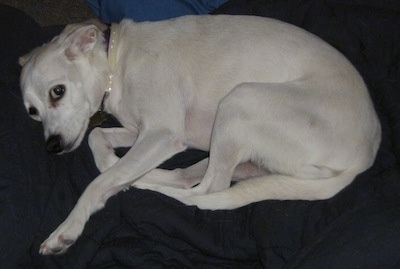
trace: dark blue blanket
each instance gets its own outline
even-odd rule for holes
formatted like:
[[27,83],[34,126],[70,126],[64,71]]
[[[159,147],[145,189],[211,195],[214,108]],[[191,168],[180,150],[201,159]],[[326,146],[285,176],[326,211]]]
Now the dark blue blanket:
[[[89,182],[98,174],[86,141],[76,152],[60,156],[48,155],[45,151],[41,124],[28,118],[22,103],[18,82],[20,69],[17,63],[18,57],[57,34],[62,28],[41,28],[25,14],[0,4],[0,21],[3,26],[0,31],[0,120],[0,268],[145,268],[241,268],[338,268],[400,268],[400,134],[400,2],[387,0],[231,0],[213,13],[246,14],[273,17],[295,24],[316,34],[344,53],[360,71],[368,86],[383,127],[383,140],[374,166],[360,176],[347,188],[330,200],[313,202],[301,201],[265,201],[230,211],[201,211],[194,207],[185,206],[174,200],[154,192],[134,189],[119,194],[109,200],[105,208],[91,217],[77,243],[63,256],[43,257],[38,254],[39,245],[66,217]],[[168,168],[187,165],[205,157],[203,152],[189,151],[164,164]]]

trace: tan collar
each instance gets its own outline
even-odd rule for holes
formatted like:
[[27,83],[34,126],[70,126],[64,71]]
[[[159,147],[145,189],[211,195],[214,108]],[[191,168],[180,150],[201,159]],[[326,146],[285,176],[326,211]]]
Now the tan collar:
[[108,41],[106,37],[106,39],[108,42],[108,46],[107,50],[108,56],[108,63],[110,72],[108,76],[108,83],[103,96],[101,102],[100,106],[98,110],[90,119],[90,125],[94,127],[100,126],[107,118],[107,114],[104,110],[105,102],[109,96],[109,95],[113,88],[113,76],[115,71],[116,63],[116,50],[117,42],[119,35],[119,25],[113,23],[109,29],[110,32]]
[[108,84],[103,97],[99,111],[104,113],[104,104],[109,95],[113,88],[113,76],[115,71],[116,63],[116,50],[117,42],[119,35],[119,31],[120,29],[118,24],[114,23],[112,23],[110,27],[110,34],[108,46],[108,63],[110,72],[109,75],[108,80]]
[[108,83],[108,86],[106,90],[109,93],[112,89],[113,80],[113,75],[115,71],[116,61],[116,50],[117,42],[119,35],[119,25],[115,23],[112,23],[110,29],[110,38],[108,46],[108,63],[110,71]]

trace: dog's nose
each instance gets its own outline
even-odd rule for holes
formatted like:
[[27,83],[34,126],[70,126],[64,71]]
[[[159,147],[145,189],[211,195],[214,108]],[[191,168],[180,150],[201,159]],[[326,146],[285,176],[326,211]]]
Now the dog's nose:
[[46,150],[51,153],[59,153],[63,150],[62,148],[61,141],[61,136],[59,135],[53,135],[49,137],[46,142]]

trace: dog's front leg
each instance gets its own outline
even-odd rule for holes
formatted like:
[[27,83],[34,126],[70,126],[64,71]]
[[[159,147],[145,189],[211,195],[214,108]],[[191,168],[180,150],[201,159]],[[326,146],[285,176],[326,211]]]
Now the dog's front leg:
[[65,252],[76,240],[83,230],[84,226],[90,215],[99,210],[103,207],[108,198],[129,186],[135,181],[151,170],[155,168],[160,164],[177,153],[186,149],[186,144],[184,139],[173,131],[165,128],[158,128],[140,132],[136,142],[129,152],[114,165],[100,175],[89,185],[80,198],[72,211],[65,221],[58,227],[40,247],[40,253],[45,255],[52,254],[59,254]]
[[94,159],[97,166],[100,172],[104,172],[116,163],[120,159],[115,155],[114,148],[121,147],[131,147],[135,142],[138,136],[138,132],[133,132],[124,128],[96,128],[91,131],[89,138],[89,145],[93,154]]

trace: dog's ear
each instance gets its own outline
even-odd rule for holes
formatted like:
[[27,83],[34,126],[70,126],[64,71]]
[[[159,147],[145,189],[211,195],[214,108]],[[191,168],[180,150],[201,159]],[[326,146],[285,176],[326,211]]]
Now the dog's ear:
[[18,62],[19,64],[19,65],[23,67],[29,60],[31,57],[30,53],[24,55],[20,57],[19,58]]
[[103,32],[107,30],[108,28],[108,26],[100,21],[99,19],[93,18],[94,19],[90,19],[83,23],[90,25],[95,25],[99,30]]
[[72,33],[67,37],[66,42],[67,46],[65,50],[65,54],[69,60],[73,60],[80,55],[84,55],[91,51],[95,46],[101,35],[100,30],[96,25],[90,24],[92,25],[87,25],[73,29],[65,29],[69,32],[72,30]]
[[32,57],[34,55],[38,49],[37,47],[36,49],[34,49],[28,53],[20,57],[18,61],[19,65],[23,67]]

